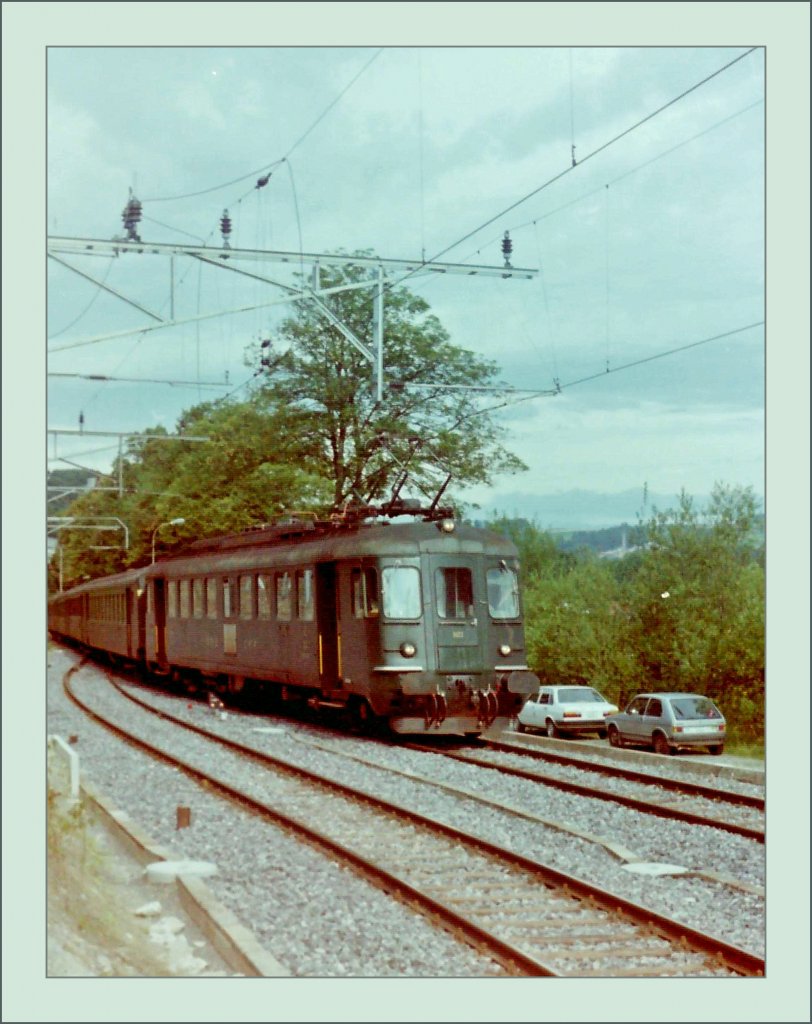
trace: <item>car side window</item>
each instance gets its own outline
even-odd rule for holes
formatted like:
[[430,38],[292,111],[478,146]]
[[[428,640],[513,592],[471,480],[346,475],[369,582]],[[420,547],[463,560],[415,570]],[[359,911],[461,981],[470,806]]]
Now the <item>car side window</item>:
[[539,702],[542,704],[550,704],[552,701],[552,695],[549,693],[542,693],[539,698]]
[[630,704],[627,709],[627,713],[634,715],[641,715],[644,713],[647,701],[647,698],[635,698]]
[[646,715],[650,717],[655,717],[659,718],[662,717],[662,701],[655,699],[651,699],[648,704]]

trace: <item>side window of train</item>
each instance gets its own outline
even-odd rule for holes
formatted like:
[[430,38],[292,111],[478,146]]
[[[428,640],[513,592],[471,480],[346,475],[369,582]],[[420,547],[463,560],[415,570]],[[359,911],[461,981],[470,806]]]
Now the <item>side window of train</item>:
[[154,613],[155,604],[154,591],[155,584],[153,580],[149,580],[147,588],[147,613],[151,615]]
[[217,619],[217,579],[210,577],[206,579],[206,613],[208,618],[213,619]]
[[271,619],[271,605],[272,577],[268,574],[259,573],[257,577],[257,614],[260,619]]
[[314,620],[314,592],[313,587],[314,573],[313,569],[306,569],[296,571],[297,607],[297,615],[300,620],[310,621]]
[[290,573],[285,572],[276,575],[276,593],[277,619],[284,621],[290,621],[292,617],[292,579]]
[[372,567],[352,568],[351,583],[353,616],[357,618],[376,617],[379,613],[378,586],[377,570]]
[[171,580],[167,584],[167,614],[169,618],[176,618],[178,613],[178,586],[177,581]]
[[201,578],[195,578],[192,583],[192,613],[194,618],[202,618],[204,614],[204,580]]
[[240,604],[240,617],[244,619],[253,619],[253,581],[254,579],[252,575],[244,575],[239,578]]
[[225,618],[236,617],[238,611],[237,602],[237,593],[234,579],[223,578],[223,613]]
[[186,619],[190,617],[191,607],[190,609],[191,599],[191,580],[185,579],[180,581],[180,617]]

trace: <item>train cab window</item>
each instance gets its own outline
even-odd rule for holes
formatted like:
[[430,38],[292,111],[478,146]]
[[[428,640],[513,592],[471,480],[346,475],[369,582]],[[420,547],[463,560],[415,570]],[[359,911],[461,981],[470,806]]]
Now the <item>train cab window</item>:
[[185,579],[180,581],[180,587],[179,591],[180,597],[179,602],[181,618],[190,618],[191,590],[191,580]]
[[290,573],[285,572],[276,576],[276,593],[277,619],[284,621],[290,621],[292,618],[292,579]]
[[202,618],[204,614],[204,580],[201,578],[195,578],[192,582],[192,613],[194,618]]
[[211,577],[206,579],[206,613],[208,618],[213,619],[217,619],[217,579]]
[[272,580],[270,574],[258,574],[257,579],[257,614],[260,619],[271,619],[271,605],[272,599],[271,594]]
[[313,569],[306,569],[296,571],[297,599],[297,615],[300,620],[310,621],[314,620],[314,592],[313,587],[314,573]]
[[384,616],[391,619],[417,619],[421,616],[420,579],[419,570],[415,567],[401,566],[387,566],[382,569],[382,591]]
[[253,575],[244,575],[239,578],[240,602],[240,617],[244,619],[253,619]]
[[223,578],[223,613],[225,618],[235,617],[238,611],[237,602],[237,593],[235,581],[228,578]]
[[353,615],[357,618],[376,617],[379,613],[378,586],[377,571],[372,567],[352,569],[351,583]]
[[435,584],[438,616],[443,619],[451,619],[458,620],[474,618],[475,613],[473,595],[472,573],[470,569],[459,567],[441,567],[435,571]]
[[514,571],[502,564],[498,567],[487,569],[487,590],[489,610],[492,618],[497,619],[514,619],[519,617],[519,602],[518,579]]

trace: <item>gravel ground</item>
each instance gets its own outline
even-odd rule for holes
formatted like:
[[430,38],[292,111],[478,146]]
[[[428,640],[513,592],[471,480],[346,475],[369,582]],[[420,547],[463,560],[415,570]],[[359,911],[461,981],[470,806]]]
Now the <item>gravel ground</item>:
[[[179,849],[187,856],[215,861],[222,871],[210,888],[294,974],[313,977],[355,976],[485,977],[494,973],[493,965],[311,848],[210,796],[176,770],[152,762],[88,721],[62,694],[61,677],[77,656],[60,648],[51,648],[49,663],[49,732],[77,733],[84,772],[158,841]],[[231,714],[223,721],[202,704],[161,697],[168,708],[311,769],[366,789],[499,843],[650,907],[761,956],[764,949],[764,900],[758,896],[698,878],[632,874],[601,845],[440,791],[421,783],[308,745],[303,739],[333,745],[400,772],[412,772],[489,797],[627,847],[644,860],[676,864],[692,870],[713,871],[756,886],[764,883],[764,846],[714,829],[654,818],[602,801],[590,800],[439,757],[383,746],[357,737],[335,736],[305,725]],[[177,805],[193,807],[192,827],[178,832],[175,828]],[[79,675],[84,680],[101,675],[88,666]]]

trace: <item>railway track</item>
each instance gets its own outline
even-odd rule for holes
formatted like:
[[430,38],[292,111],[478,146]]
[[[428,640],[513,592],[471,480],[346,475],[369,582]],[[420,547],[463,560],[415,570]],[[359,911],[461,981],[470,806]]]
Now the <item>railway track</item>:
[[[195,757],[180,760],[164,745],[153,743],[154,723],[137,734],[81,701],[66,677],[66,692],[90,715],[129,742],[178,767],[212,789],[292,831],[344,861],[369,880],[412,906],[500,965],[506,974],[587,977],[698,977],[763,974],[764,960],[743,950],[488,841],[224,737],[156,708],[119,688],[119,692],[144,711],[194,735]],[[234,786],[224,774],[213,775],[206,766],[214,742],[244,766],[247,757],[260,768],[249,791]]]
[[[405,744],[411,749],[435,753],[463,762],[592,798],[616,803],[653,815],[717,828],[764,844],[764,798],[743,794],[731,793],[699,784],[654,775],[577,758],[532,751],[520,746],[486,739],[481,745],[492,756],[482,757],[466,749],[450,749],[413,743]],[[638,787],[638,793],[607,788],[598,781],[590,783],[547,772],[519,767],[498,755],[549,761],[575,768],[587,775],[592,774],[626,780]],[[728,807],[722,816],[712,812],[724,807]]]

